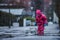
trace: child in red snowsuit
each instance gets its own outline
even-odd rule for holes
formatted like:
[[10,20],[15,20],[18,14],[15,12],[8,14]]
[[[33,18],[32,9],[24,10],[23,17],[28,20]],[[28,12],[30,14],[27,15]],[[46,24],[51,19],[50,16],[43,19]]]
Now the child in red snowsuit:
[[47,23],[47,19],[45,15],[43,14],[42,13],[40,10],[36,10],[36,22],[38,26],[38,30],[37,31],[38,35],[43,35],[44,33],[44,23],[45,25]]

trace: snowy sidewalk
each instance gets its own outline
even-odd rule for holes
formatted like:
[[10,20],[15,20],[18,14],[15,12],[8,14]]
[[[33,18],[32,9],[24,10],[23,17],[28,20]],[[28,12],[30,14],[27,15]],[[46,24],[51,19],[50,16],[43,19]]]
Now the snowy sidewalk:
[[[10,28],[10,29],[6,27],[7,28],[4,28],[0,27],[0,35],[4,35],[2,34],[9,35],[15,36],[28,35],[34,35],[37,31],[37,26],[30,26],[28,27],[14,27]],[[56,36],[60,35],[59,32],[60,30],[56,29],[58,28],[58,24],[48,24],[48,26],[46,26],[44,32],[45,36],[52,36],[52,35]],[[31,31],[32,33],[33,34],[30,33]]]

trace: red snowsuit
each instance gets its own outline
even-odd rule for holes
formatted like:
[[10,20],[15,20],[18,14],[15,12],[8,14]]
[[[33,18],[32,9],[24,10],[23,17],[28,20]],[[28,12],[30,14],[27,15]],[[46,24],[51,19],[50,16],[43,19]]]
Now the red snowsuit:
[[44,24],[47,23],[47,19],[45,15],[43,14],[42,13],[40,10],[36,10],[36,22],[38,26],[38,30],[37,31],[38,35],[43,35],[44,33]]

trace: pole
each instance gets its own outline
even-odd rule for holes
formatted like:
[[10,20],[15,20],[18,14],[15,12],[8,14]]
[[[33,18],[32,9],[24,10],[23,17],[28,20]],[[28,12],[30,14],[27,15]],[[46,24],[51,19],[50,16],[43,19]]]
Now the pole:
[[[10,15],[10,11],[9,0],[8,1],[8,3],[9,13]],[[11,24],[10,20],[8,19],[9,24],[9,28],[10,28],[10,24]],[[11,19],[11,18],[10,17],[10,19]]]

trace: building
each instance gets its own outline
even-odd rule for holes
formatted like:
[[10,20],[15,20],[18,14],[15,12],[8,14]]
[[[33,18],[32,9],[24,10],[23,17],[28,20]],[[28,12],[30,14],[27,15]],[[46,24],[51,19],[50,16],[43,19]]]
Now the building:
[[[17,22],[21,17],[23,17],[24,15],[28,14],[29,17],[29,14],[31,14],[31,0],[0,0],[0,11],[5,11],[5,12],[11,13],[11,14],[16,15],[17,18]],[[24,11],[26,12],[24,13]],[[22,13],[23,13],[23,16]],[[21,23],[22,24],[23,22]],[[30,15],[30,16],[32,16]],[[24,21],[22,20],[22,21]],[[20,18],[19,17],[20,17]]]

